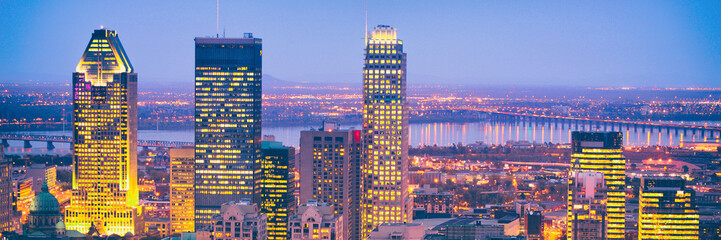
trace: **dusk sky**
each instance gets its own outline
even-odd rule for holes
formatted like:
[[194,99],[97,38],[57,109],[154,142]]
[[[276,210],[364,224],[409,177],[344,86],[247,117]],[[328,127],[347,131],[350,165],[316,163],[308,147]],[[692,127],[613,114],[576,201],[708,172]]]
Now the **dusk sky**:
[[[684,86],[721,87],[721,1],[391,1],[368,0],[368,28],[381,24],[395,27],[408,55],[408,84],[435,84],[591,86]],[[94,30],[103,26],[117,31],[143,87],[158,83],[192,85],[194,81],[194,37],[216,35],[216,2],[211,0],[195,1],[20,1],[0,0],[0,82],[21,82],[30,80],[68,82]],[[220,27],[227,37],[240,37],[247,31],[263,39],[263,72],[286,81],[361,83],[363,58],[364,1],[227,1],[220,1]]]

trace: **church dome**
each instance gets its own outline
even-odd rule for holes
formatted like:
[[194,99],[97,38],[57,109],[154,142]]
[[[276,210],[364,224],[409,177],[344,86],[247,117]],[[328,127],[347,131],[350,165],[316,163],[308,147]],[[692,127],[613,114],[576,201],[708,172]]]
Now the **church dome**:
[[58,201],[56,197],[49,193],[49,189],[46,182],[44,182],[40,193],[36,195],[29,207],[30,212],[39,212],[56,213],[60,213],[60,206]]
[[66,230],[66,225],[65,227],[64,221],[59,221],[55,226],[57,230]]

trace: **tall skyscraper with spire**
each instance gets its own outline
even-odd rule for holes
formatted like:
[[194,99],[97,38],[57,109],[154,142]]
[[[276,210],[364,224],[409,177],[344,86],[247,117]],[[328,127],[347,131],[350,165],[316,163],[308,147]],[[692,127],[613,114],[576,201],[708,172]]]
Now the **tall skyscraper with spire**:
[[139,220],[137,176],[137,77],[115,30],[100,29],[94,31],[84,53],[73,74],[73,154],[74,168],[71,203],[70,207],[66,212],[66,224],[68,229],[86,233],[92,224],[102,233],[123,235],[129,232],[136,234],[140,231],[142,222]]
[[363,151],[362,212],[362,218],[361,233],[364,240],[375,227],[383,223],[402,223],[411,221],[412,202],[409,197],[408,186],[408,106],[406,94],[406,55],[403,51],[403,41],[398,39],[396,30],[390,26],[378,25],[369,35],[366,42],[363,87],[363,125],[362,130]]
[[228,202],[247,199],[259,204],[260,191],[261,127],[262,93],[261,89],[262,59],[262,40],[247,33],[243,38],[195,38],[195,216],[196,228],[204,228],[210,221],[212,215],[220,213],[221,205]]

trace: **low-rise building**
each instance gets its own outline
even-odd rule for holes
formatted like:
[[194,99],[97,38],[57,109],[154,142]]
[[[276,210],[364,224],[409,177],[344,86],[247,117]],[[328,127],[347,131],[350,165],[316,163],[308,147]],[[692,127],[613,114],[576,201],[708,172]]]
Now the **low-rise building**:
[[344,231],[343,216],[337,215],[334,212],[334,207],[331,205],[320,203],[314,200],[309,200],[307,204],[300,205],[297,209],[297,214],[293,216],[289,219],[289,229],[291,233],[291,239],[296,240],[317,239],[340,240],[344,240]]
[[420,240],[424,239],[425,235],[425,229],[422,224],[414,223],[383,223],[371,232],[367,240]]
[[475,240],[485,240],[492,237],[504,236],[504,226],[497,224],[486,224],[482,221],[477,219],[461,219],[450,224],[446,226],[446,240],[466,240],[470,239]]
[[211,222],[210,229],[204,229],[198,232],[199,235],[208,235],[203,232],[209,231],[213,240],[262,240],[267,239],[267,216],[261,213],[257,204],[252,204],[247,199],[239,202],[232,202],[226,203],[221,206],[220,214],[212,217]]
[[164,238],[170,236],[170,218],[166,217],[154,217],[150,218],[146,218],[144,222],[144,230],[147,235],[155,237]]
[[439,192],[437,188],[432,188],[428,185],[424,185],[422,188],[418,188],[413,190],[412,196],[414,200],[414,208],[421,211],[414,211],[414,219],[431,218],[448,218],[453,216],[454,212],[454,197],[452,193],[448,192]]

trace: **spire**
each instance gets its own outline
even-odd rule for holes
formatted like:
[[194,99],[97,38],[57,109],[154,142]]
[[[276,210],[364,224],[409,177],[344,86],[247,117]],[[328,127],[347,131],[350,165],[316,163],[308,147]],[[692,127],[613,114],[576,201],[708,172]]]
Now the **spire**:
[[46,179],[43,179],[43,184],[41,188],[41,192],[49,192],[49,187],[48,187]]

